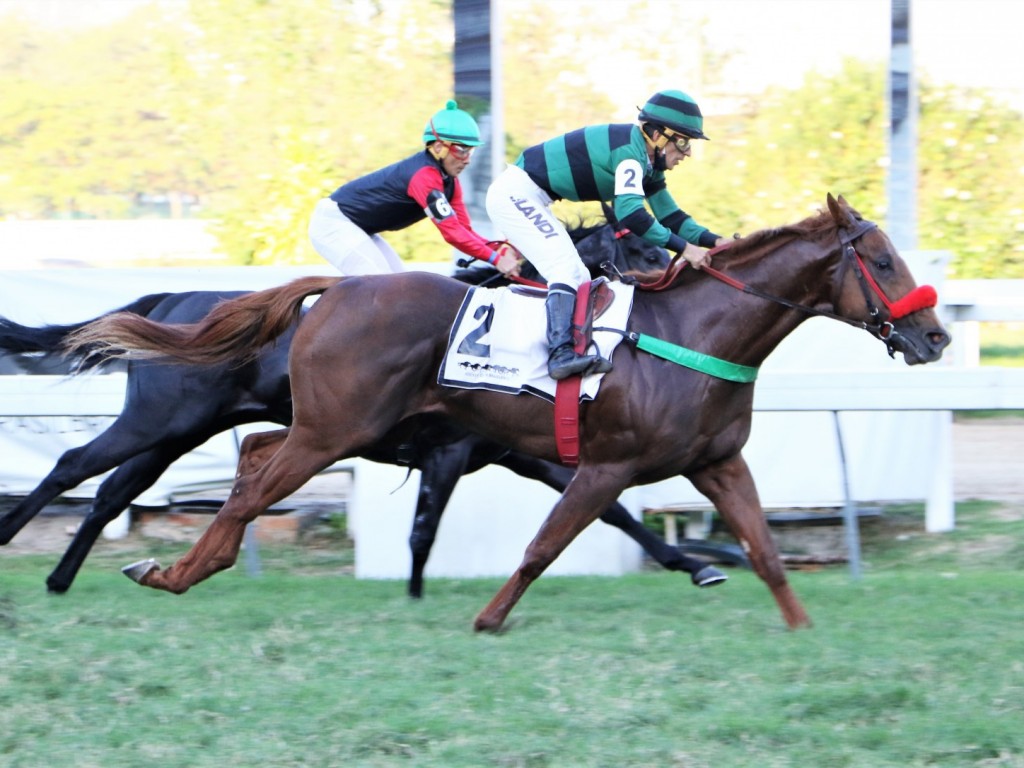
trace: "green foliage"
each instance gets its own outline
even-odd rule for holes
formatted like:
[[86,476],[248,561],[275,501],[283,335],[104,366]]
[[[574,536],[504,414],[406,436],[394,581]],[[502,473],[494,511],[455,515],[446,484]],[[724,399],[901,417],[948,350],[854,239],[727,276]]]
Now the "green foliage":
[[[577,52],[569,42],[575,38],[583,21],[560,13],[557,4],[534,5],[528,13],[504,14],[503,46],[505,102],[506,156],[513,161],[524,148],[586,125],[610,122],[609,114],[615,106],[594,85],[578,75]],[[603,35],[610,46],[617,31],[598,24],[588,28],[588,35],[596,42]]]
[[[887,130],[884,69],[850,59],[834,79],[808,75],[801,89],[769,92],[748,109],[731,118],[719,118],[713,129],[714,141],[700,144],[694,163],[670,174],[669,183],[674,195],[700,222],[721,233],[748,232],[805,217],[822,206],[825,192],[845,195],[865,216],[885,224],[887,149],[883,138]],[[952,251],[952,278],[1024,278],[1024,131],[1020,114],[982,92],[932,88],[922,87],[918,153],[919,248]]]
[[188,144],[188,126],[183,101],[189,84],[174,77],[174,64],[181,55],[182,43],[178,29],[157,23],[152,9],[143,9],[131,22],[93,29],[82,35],[20,31],[1,25],[4,49],[13,35],[17,56],[5,62],[4,86],[0,91],[0,166],[6,170],[0,181],[0,215],[64,217],[115,217],[127,215],[137,194],[165,192],[202,193],[209,174],[204,161]]
[[[75,32],[38,27],[9,17],[0,27],[0,217],[117,217],[143,215],[201,215],[213,219],[224,250],[239,264],[318,262],[305,233],[314,202],[342,183],[415,152],[426,116],[440,108],[453,92],[451,0],[372,2],[305,0],[191,0],[144,5],[115,23]],[[886,214],[885,67],[850,59],[836,75],[808,74],[802,87],[744,98],[717,93],[735,107],[706,115],[711,142],[700,142],[694,157],[668,176],[673,194],[698,221],[726,235],[801,219],[823,205],[826,192],[842,194],[865,215],[884,223]],[[513,159],[523,147],[587,124],[609,121],[622,112],[580,63],[580,29],[591,47],[612,50],[642,78],[699,68],[709,96],[731,52],[706,44],[703,25],[688,8],[637,2],[630,17],[638,34],[625,34],[620,24],[604,24],[607,6],[579,6],[579,15],[560,12],[558,3],[522,2],[501,17],[507,155]],[[954,277],[1024,277],[1024,120],[988,93],[921,83],[918,157],[919,247],[952,250]],[[449,259],[450,249],[426,222],[387,237],[400,254],[421,259]],[[651,47],[646,24],[677,27],[682,37],[672,51]],[[169,200],[168,210],[155,210],[152,199]]]
[[885,134],[885,95],[880,71],[855,60],[846,60],[843,71],[832,79],[809,74],[800,90],[771,90],[734,117],[706,119],[706,128],[713,140],[699,143],[695,167],[680,166],[669,175],[669,187],[681,205],[705,225],[723,234],[744,233],[805,218],[824,206],[826,193],[843,194],[864,216],[878,220],[884,219],[884,143],[877,139]]
[[948,249],[958,256],[953,265],[954,276],[961,278],[1024,278],[1024,135],[1020,113],[1001,104],[984,92],[924,87],[921,94],[921,106],[919,155],[920,193],[920,246],[926,249]]

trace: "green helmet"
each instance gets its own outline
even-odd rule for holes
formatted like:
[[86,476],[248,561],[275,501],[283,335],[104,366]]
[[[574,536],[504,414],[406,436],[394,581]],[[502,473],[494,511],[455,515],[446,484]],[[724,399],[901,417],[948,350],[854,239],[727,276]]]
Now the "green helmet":
[[473,117],[465,111],[458,109],[457,102],[453,100],[448,100],[444,109],[435,113],[425,126],[423,134],[423,141],[428,144],[438,139],[471,147],[482,145],[479,128]]
[[702,131],[703,121],[702,114],[696,102],[688,95],[678,90],[663,90],[655,93],[647,102],[639,113],[639,120],[663,126],[683,134],[691,138],[709,139]]

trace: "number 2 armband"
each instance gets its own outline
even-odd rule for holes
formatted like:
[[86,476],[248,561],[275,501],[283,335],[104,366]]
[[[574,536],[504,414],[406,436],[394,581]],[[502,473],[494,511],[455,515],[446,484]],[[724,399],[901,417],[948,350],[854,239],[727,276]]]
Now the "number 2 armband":
[[631,158],[621,161],[615,168],[615,175],[614,192],[615,196],[632,194],[644,196],[643,181],[643,168],[637,160]]

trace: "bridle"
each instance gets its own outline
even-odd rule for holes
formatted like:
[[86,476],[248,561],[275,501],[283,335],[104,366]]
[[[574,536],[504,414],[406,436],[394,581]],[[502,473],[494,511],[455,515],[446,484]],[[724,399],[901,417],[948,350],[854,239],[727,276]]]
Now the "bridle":
[[[834,280],[832,302],[834,307],[838,302],[838,297],[846,271],[852,268],[863,293],[869,317],[868,321],[853,320],[833,312],[804,305],[754,288],[709,266],[704,266],[701,271],[738,290],[813,316],[827,317],[867,331],[884,343],[891,357],[895,357],[896,341],[900,336],[892,321],[894,321],[918,311],[936,306],[937,296],[935,289],[929,285],[918,286],[900,299],[891,303],[869,272],[853,245],[854,241],[878,227],[875,223],[867,220],[858,220],[852,228],[840,228],[838,235],[841,252],[840,267]],[[669,287],[688,262],[678,263],[681,257],[681,252],[675,256],[662,277],[655,284],[642,286],[643,290],[661,291]],[[709,255],[713,256],[731,247],[732,242],[710,249]],[[888,309],[888,318],[883,320],[879,309],[875,304],[875,297]]]

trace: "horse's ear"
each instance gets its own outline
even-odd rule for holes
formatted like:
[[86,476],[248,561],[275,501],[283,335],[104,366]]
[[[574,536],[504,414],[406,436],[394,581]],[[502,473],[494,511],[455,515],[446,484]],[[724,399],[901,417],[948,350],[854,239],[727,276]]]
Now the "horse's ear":
[[829,210],[836,224],[841,227],[850,227],[855,223],[849,207],[842,195],[839,196],[838,201],[831,193],[827,193],[827,202]]

